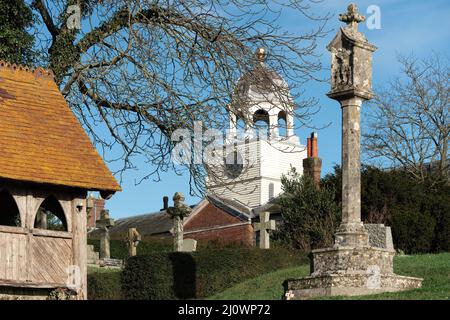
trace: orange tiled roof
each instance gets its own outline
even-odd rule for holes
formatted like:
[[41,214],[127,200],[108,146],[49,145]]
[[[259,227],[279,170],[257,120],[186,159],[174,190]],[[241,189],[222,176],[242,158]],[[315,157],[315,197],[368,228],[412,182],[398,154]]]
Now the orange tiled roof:
[[110,191],[120,191],[119,185],[91,143],[89,138],[67,104],[54,81],[52,73],[41,68],[32,70],[0,61],[0,178],[75,187],[91,190]]

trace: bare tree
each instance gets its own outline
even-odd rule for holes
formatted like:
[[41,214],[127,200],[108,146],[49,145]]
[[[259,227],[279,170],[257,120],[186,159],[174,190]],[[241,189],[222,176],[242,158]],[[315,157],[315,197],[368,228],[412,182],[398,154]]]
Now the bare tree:
[[368,131],[364,136],[363,144],[370,159],[388,160],[392,167],[403,168],[419,181],[423,182],[429,178],[433,181],[449,181],[449,151],[448,147],[450,131],[450,71],[448,58],[434,54],[427,60],[419,60],[412,57],[400,57],[399,61],[402,66],[402,76],[395,79],[387,90],[378,92],[376,98],[367,113],[369,126]]
[[[175,168],[169,157],[174,145],[170,140],[171,135],[178,127],[193,130],[194,121],[201,121],[204,128],[223,129],[228,123],[228,113],[234,85],[240,76],[253,68],[257,62],[253,54],[257,47],[266,47],[269,52],[267,63],[273,71],[280,73],[294,88],[313,78],[321,66],[315,54],[316,40],[325,35],[324,26],[329,17],[317,17],[311,11],[316,0],[287,0],[281,4],[266,0],[35,0],[31,4],[38,17],[36,38],[44,55],[41,61],[54,71],[57,81],[72,108],[96,143],[102,146],[106,159],[123,161],[120,171],[136,167],[136,160],[150,162],[152,170],[141,177],[159,179],[160,172]],[[276,24],[282,10],[289,7],[298,11],[299,23],[310,21],[307,33],[300,35],[293,35],[282,31]],[[202,191],[204,166],[192,163],[187,169],[191,175],[191,192]],[[315,101],[298,99],[298,117],[302,124],[309,121],[309,108],[315,108]],[[121,150],[121,155],[115,159],[108,158],[110,149]],[[76,9],[80,7],[81,29],[76,27]],[[101,134],[103,128],[109,132],[107,136]]]

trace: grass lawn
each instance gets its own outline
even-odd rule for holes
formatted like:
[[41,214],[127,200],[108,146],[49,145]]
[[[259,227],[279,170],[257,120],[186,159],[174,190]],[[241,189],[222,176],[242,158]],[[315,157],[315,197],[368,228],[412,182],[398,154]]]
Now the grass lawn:
[[[396,274],[424,278],[422,288],[405,292],[389,293],[365,296],[349,297],[329,297],[325,299],[446,299],[450,299],[450,253],[442,253],[440,254],[432,254],[396,256],[394,259],[394,269]],[[285,269],[263,275],[258,277],[241,283],[209,298],[213,300],[227,300],[231,299],[244,300],[252,299],[263,300],[276,300],[281,299],[283,292],[282,284],[285,279],[295,277],[301,277],[309,275],[309,265]]]

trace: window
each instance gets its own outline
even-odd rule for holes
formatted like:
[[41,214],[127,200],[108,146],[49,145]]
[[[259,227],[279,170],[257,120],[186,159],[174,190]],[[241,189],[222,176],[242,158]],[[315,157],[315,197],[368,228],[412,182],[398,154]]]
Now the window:
[[273,199],[274,197],[274,183],[269,183],[269,200]]
[[67,231],[67,223],[64,212],[58,200],[53,196],[48,196],[42,203],[37,211],[34,226],[34,228],[51,230],[60,231]]
[[6,190],[2,190],[0,193],[0,225],[12,226],[19,227],[21,226],[20,214],[15,200],[11,194]]
[[284,111],[280,111],[278,115],[278,133],[280,137],[287,137],[287,120],[286,114]]

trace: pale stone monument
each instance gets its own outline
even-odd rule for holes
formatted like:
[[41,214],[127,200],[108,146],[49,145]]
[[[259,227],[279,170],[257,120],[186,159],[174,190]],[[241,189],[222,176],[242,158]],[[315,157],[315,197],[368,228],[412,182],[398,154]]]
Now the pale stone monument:
[[109,217],[109,211],[104,209],[101,213],[101,219],[97,220],[96,222],[96,226],[101,230],[100,243],[100,259],[109,259],[110,257],[110,239],[109,230],[113,225],[114,227],[114,220]]
[[173,233],[174,239],[174,251],[179,252],[183,251],[183,219],[189,215],[192,210],[189,206],[184,203],[185,197],[181,192],[176,192],[173,197],[174,206],[167,209],[167,213],[171,216],[174,221]]
[[377,48],[369,43],[363,34],[358,31],[358,23],[364,21],[365,17],[358,13],[356,5],[350,3],[347,13],[340,15],[339,19],[348,24],[346,28],[341,28],[327,48],[332,54],[332,75],[331,80],[332,90],[326,95],[340,103],[342,111],[342,221],[335,234],[335,245],[331,248],[312,250],[312,257],[311,276],[299,279],[289,279],[284,282],[286,299],[302,299],[315,296],[350,295],[359,295],[412,289],[421,287],[422,279],[410,277],[399,276],[393,273],[393,259],[395,252],[392,248],[384,248],[374,247],[369,245],[368,233],[361,220],[360,173],[360,109],[363,101],[373,98],[371,75],[372,71],[371,64],[372,54]]
[[193,239],[183,239],[182,250],[180,251],[185,252],[195,252],[196,250],[197,245],[197,241]]
[[275,225],[275,220],[270,220],[270,212],[260,212],[259,217],[260,217],[260,221],[258,223],[254,223],[254,228],[255,232],[258,231],[260,232],[259,243],[259,247],[262,249],[269,249],[270,247],[270,236],[269,231],[271,230],[275,230],[276,226]]
[[136,228],[129,228],[127,234],[126,239],[125,239],[129,252],[129,256],[131,257],[136,256],[137,252],[137,247],[141,240],[141,236],[137,230]]

